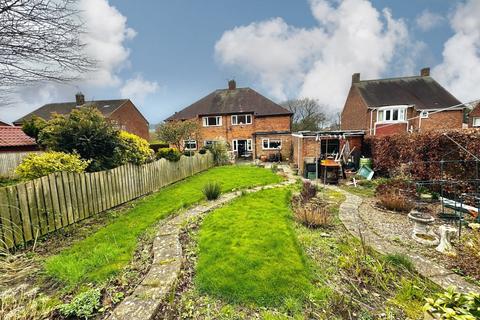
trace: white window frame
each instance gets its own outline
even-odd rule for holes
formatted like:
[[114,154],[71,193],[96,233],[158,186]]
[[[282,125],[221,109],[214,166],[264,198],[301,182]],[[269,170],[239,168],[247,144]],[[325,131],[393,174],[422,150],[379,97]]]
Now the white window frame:
[[[197,150],[198,146],[197,141],[192,139],[193,140],[186,140],[182,141],[184,142],[184,150],[188,151]],[[190,144],[193,143],[195,144],[195,147],[193,148],[187,148],[187,144]]]
[[252,151],[253,144],[253,140],[251,139],[233,139],[232,142],[232,151],[237,151],[238,153],[238,141],[241,140],[246,140],[247,142],[247,151]]
[[472,120],[472,127],[480,127],[480,117],[473,117]]
[[420,112],[420,117],[423,119],[425,119],[429,118],[429,111],[423,110]]
[[[231,118],[231,124],[234,125],[251,125],[253,121],[253,116],[250,114],[240,114],[238,115],[232,115]],[[238,123],[238,117],[240,116],[245,116],[246,122],[244,123]],[[248,120],[248,119],[250,119],[249,123]]]
[[[407,112],[408,106],[388,106],[386,107],[382,107],[377,109],[377,119],[376,123],[404,123],[408,122],[407,119]],[[398,111],[398,118],[397,120],[393,120],[393,115],[394,111]],[[386,119],[386,116],[387,112],[390,112],[390,119]],[[380,113],[382,113],[382,120],[378,120],[380,119]]]
[[[282,145],[283,143],[282,139],[277,139],[263,138],[261,142],[262,142],[262,150],[280,150],[282,149]],[[279,147],[275,148],[270,147],[270,142],[272,141],[278,141],[280,142],[280,146]],[[268,147],[266,148],[265,149],[264,143],[267,142]]]
[[209,144],[212,145],[218,142],[218,140],[205,140],[204,143],[204,147],[207,147]]
[[[206,127],[215,127],[222,126],[222,116],[204,116],[202,119],[203,126]],[[209,125],[208,122],[208,118],[216,118],[217,125]]]

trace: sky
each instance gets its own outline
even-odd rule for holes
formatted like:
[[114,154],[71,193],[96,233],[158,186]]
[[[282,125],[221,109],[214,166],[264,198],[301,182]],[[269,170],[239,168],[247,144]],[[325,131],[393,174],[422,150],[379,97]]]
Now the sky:
[[236,79],[238,87],[250,87],[279,103],[285,100],[304,97],[317,99],[325,112],[332,115],[342,110],[353,74],[360,71],[362,79],[418,75],[422,67],[431,67],[433,77],[465,103],[480,97],[480,0],[405,0],[210,0],[206,1],[190,0],[141,0],[79,0],[79,6],[88,32],[81,38],[86,43],[85,54],[98,61],[98,70],[84,75],[84,80],[67,84],[40,83],[29,88],[19,88],[15,103],[0,110],[0,119],[12,121],[46,103],[72,101],[76,92],[83,91],[86,100],[130,98],[152,124],[157,123],[216,89],[226,88],[228,79]]

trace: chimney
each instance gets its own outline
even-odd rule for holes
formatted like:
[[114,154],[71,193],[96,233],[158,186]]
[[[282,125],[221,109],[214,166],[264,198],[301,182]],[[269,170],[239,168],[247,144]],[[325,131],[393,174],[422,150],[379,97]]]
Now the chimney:
[[360,73],[354,73],[352,76],[352,84],[355,83],[361,82],[360,81]]
[[431,76],[430,75],[430,68],[428,67],[421,69],[421,74],[419,74],[423,77]]
[[79,92],[75,95],[76,101],[76,106],[81,106],[85,104],[85,98],[83,94],[84,93]]
[[235,90],[236,88],[236,82],[235,80],[232,80],[228,81],[228,89],[231,90]]

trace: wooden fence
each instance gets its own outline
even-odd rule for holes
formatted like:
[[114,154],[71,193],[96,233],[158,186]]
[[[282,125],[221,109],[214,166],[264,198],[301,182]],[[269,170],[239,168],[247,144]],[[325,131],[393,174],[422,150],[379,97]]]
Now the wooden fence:
[[91,173],[56,173],[23,183],[8,187],[0,188],[0,247],[12,248],[26,243],[38,237],[63,228],[96,214],[132,200],[143,195],[156,191],[165,186],[207,169],[213,166],[213,156],[208,153],[203,155],[197,154],[191,157],[182,156],[178,162],[170,162],[164,159],[140,166],[129,164],[110,170]]
[[10,152],[6,153],[0,153],[0,177],[4,176],[7,177],[11,177],[14,175],[14,171],[15,169],[27,155],[31,154],[33,152]]

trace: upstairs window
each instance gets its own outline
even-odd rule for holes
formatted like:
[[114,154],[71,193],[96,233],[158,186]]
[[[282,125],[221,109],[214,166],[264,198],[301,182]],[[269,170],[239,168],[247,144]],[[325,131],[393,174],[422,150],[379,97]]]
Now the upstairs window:
[[252,122],[252,116],[249,114],[245,115],[232,115],[231,117],[231,121],[232,125],[238,125],[247,124],[251,124]]
[[196,150],[197,148],[197,144],[196,140],[184,140],[184,150]]
[[472,124],[474,128],[475,127],[480,127],[480,117],[474,117],[473,120]]
[[203,117],[203,125],[204,127],[215,126],[221,126],[222,124],[222,117],[220,116],[206,116],[208,117]]
[[429,118],[429,112],[427,111],[421,111],[420,116],[423,120],[424,119]]
[[282,141],[279,139],[274,139],[264,138],[266,139],[262,139],[262,148],[265,150],[281,149]]
[[401,106],[403,107],[387,107],[379,109],[377,115],[377,122],[402,122],[406,121],[406,107]]

